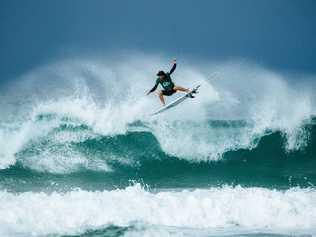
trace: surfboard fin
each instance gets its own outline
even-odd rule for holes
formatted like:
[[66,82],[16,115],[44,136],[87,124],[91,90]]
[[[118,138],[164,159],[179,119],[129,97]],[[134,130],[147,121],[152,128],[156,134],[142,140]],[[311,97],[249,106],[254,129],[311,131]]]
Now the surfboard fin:
[[191,93],[192,94],[197,94],[198,93],[197,88],[196,88],[192,90]]
[[195,92],[191,92],[189,95],[188,93],[189,98],[194,98],[196,97],[191,93],[193,93]]

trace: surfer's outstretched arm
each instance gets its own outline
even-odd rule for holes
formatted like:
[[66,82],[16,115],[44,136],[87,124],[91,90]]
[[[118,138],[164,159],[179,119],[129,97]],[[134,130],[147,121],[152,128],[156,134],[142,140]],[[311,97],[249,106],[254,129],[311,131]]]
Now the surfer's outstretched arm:
[[175,71],[176,67],[176,59],[174,59],[173,62],[173,66],[170,71],[169,73],[170,75]]
[[148,95],[156,90],[158,86],[158,85],[157,81],[156,84],[154,86],[147,94]]

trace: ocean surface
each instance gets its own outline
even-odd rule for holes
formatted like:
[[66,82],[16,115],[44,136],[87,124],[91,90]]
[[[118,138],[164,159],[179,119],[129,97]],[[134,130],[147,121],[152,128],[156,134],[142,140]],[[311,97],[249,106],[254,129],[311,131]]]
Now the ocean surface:
[[195,99],[186,101],[175,108],[157,116],[148,115],[160,106],[156,95],[145,96],[146,91],[154,84],[155,68],[166,68],[165,59],[141,55],[118,62],[98,58],[63,60],[36,68],[18,78],[0,85],[0,236],[208,236],[316,236],[316,130],[314,80],[311,76],[300,76],[300,83],[291,82],[291,75],[275,72],[253,64],[232,62],[223,64],[206,63],[199,65],[188,63],[179,64],[173,78],[176,84],[188,87],[201,84],[201,90]]

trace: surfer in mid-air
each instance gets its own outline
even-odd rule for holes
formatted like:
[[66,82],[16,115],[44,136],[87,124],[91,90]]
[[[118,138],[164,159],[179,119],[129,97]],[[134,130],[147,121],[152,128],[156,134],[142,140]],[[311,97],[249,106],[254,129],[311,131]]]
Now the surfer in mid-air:
[[[170,71],[170,72],[165,73],[164,71],[159,71],[157,74],[158,77],[154,86],[147,94],[148,95],[156,90],[159,84],[162,86],[163,90],[160,90],[158,91],[158,95],[163,106],[165,105],[164,95],[165,96],[170,96],[179,91],[188,93],[190,90],[179,86],[175,86],[170,76],[175,70],[176,68],[176,59],[173,60],[173,65]],[[193,97],[190,92],[190,96],[190,97],[194,98]]]

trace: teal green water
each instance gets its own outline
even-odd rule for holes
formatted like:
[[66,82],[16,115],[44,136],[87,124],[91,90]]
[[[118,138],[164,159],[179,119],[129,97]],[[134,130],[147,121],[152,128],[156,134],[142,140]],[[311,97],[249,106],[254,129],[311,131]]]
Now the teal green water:
[[[0,188],[17,192],[31,190],[36,191],[45,190],[67,190],[71,188],[81,188],[87,190],[97,190],[123,188],[137,182],[148,185],[152,188],[198,188],[227,185],[241,185],[247,187],[255,186],[282,189],[287,189],[291,187],[313,187],[316,183],[316,174],[313,169],[316,165],[316,126],[308,123],[304,128],[308,134],[307,144],[300,149],[287,151],[284,144],[286,139],[281,132],[272,132],[258,139],[256,146],[251,148],[241,148],[224,152],[219,160],[201,160],[187,159],[168,154],[161,147],[155,136],[149,131],[131,131],[121,135],[88,137],[78,142],[73,141],[66,145],[60,144],[52,144],[48,137],[54,135],[50,134],[40,140],[32,141],[17,154],[18,159],[14,165],[0,171]],[[100,170],[85,166],[81,164],[74,169],[70,168],[63,173],[37,168],[33,169],[27,162],[29,158],[32,165],[37,166],[32,159],[33,155],[44,156],[43,149],[48,146],[52,146],[51,151],[58,153],[67,149],[76,154],[78,153],[91,160],[96,159],[103,161],[110,167],[109,171]],[[52,132],[53,134],[66,132],[90,131],[87,125],[74,126],[61,125]],[[226,122],[210,121],[211,126],[230,129],[233,127],[238,128],[246,125],[242,122]],[[139,123],[133,126],[144,126]]]
[[[107,132],[96,129],[94,125],[72,117],[55,113],[40,113],[28,123],[22,123],[24,127],[16,130],[8,126],[3,129],[17,146],[1,146],[1,150],[8,160],[11,150],[15,150],[12,163],[0,168],[0,209],[4,214],[0,215],[0,233],[12,233],[12,236],[21,236],[32,232],[34,236],[96,237],[105,236],[248,236],[269,237],[298,236],[315,233],[314,223],[316,171],[316,131],[315,118],[307,119],[291,130],[274,128],[258,129],[258,124],[245,120],[169,121],[147,120],[128,123],[123,131]],[[2,133],[2,145],[7,142]]]

